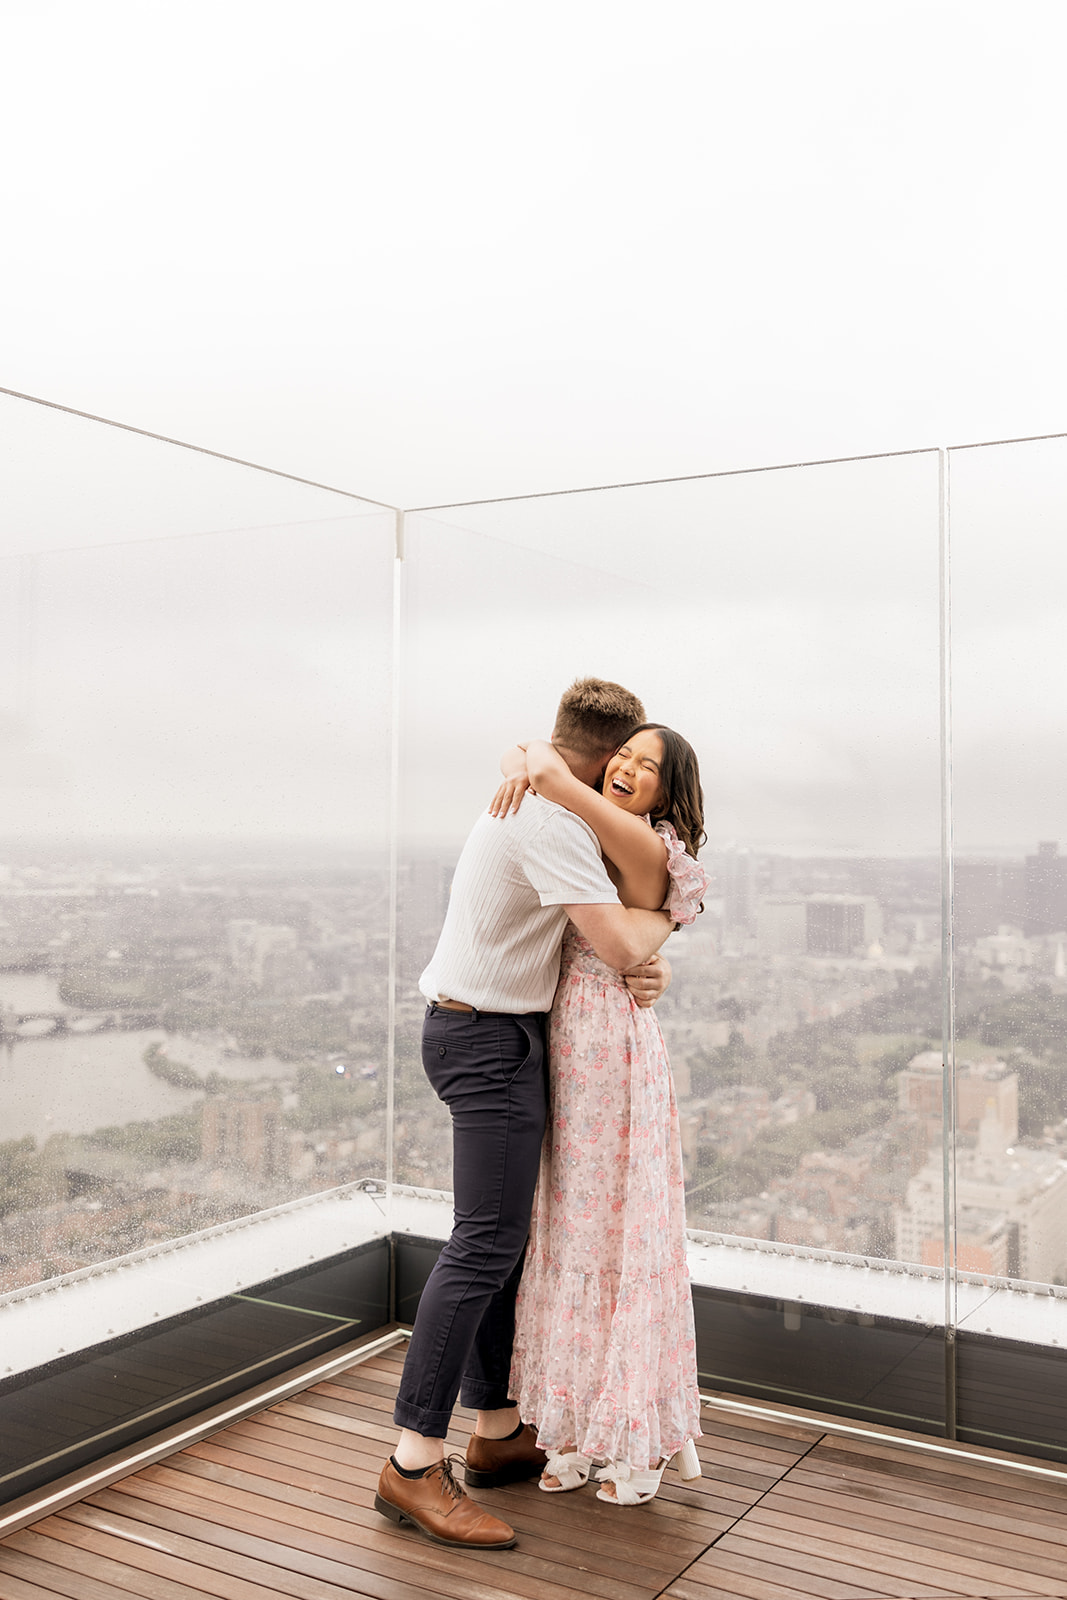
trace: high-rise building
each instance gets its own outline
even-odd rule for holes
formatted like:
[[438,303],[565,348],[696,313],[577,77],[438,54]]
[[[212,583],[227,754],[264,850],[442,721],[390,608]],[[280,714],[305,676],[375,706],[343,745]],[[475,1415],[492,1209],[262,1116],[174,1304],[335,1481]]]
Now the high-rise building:
[[280,1103],[274,1098],[235,1098],[210,1096],[204,1103],[201,1138],[202,1159],[212,1167],[237,1171],[242,1176],[266,1179],[284,1175],[287,1167],[288,1147],[287,1133],[280,1120]]
[[784,897],[767,897],[760,900],[756,909],[756,927],[757,943],[761,954],[773,956],[796,956],[805,954],[807,949],[807,914],[804,899],[794,896]]
[[714,865],[720,880],[723,899],[723,914],[725,926],[729,929],[751,930],[755,926],[756,906],[756,859],[750,850],[732,849],[715,856]]
[[1026,889],[1024,931],[1028,936],[1067,931],[1067,858],[1059,857],[1057,841],[1039,842],[1037,855],[1028,856],[1025,863]]
[[1024,864],[1018,861],[962,860],[955,862],[953,876],[953,919],[956,938],[960,943],[969,944],[983,936],[995,934],[1004,926],[1022,929],[1025,920],[1026,892],[1026,876]]
[[874,897],[845,894],[821,893],[808,896],[806,902],[806,948],[809,955],[846,957],[866,954],[869,948],[880,940],[882,931],[881,909]]

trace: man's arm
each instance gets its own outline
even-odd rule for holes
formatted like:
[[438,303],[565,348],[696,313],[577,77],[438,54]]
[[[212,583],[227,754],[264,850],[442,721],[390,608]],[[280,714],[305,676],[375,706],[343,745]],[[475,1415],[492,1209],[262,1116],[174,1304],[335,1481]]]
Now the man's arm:
[[675,926],[673,920],[664,912],[625,907],[617,903],[567,904],[565,909],[570,919],[589,942],[600,959],[621,972],[644,963],[659,949]]

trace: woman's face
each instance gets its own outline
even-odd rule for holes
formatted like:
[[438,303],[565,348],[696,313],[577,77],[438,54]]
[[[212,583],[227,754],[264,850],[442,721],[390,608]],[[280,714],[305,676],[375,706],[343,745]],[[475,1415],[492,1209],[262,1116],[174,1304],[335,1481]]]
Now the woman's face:
[[655,809],[660,799],[660,773],[663,756],[663,745],[660,737],[653,729],[636,733],[609,761],[605,773],[603,792],[615,805],[643,817]]

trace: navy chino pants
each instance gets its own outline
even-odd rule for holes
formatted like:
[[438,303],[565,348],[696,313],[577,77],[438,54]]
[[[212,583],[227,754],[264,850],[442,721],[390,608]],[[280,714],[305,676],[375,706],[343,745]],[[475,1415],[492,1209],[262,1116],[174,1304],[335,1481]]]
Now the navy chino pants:
[[547,1113],[544,1014],[459,1013],[430,1005],[423,1025],[422,1060],[432,1088],[450,1110],[453,1126],[455,1218],[452,1234],[433,1269],[422,1294],[398,1392],[394,1421],[427,1437],[445,1438],[457,1397],[473,1410],[507,1407],[516,1295],[528,1233]]

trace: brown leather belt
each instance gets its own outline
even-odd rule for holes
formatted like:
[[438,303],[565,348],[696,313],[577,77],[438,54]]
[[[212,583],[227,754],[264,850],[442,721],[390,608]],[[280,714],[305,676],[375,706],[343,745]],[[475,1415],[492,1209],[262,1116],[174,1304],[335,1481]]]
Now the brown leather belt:
[[435,1009],[455,1013],[481,1017],[514,1016],[516,1013],[487,1010],[474,1007],[466,1003],[447,999],[441,999],[429,1002],[430,1011]]

